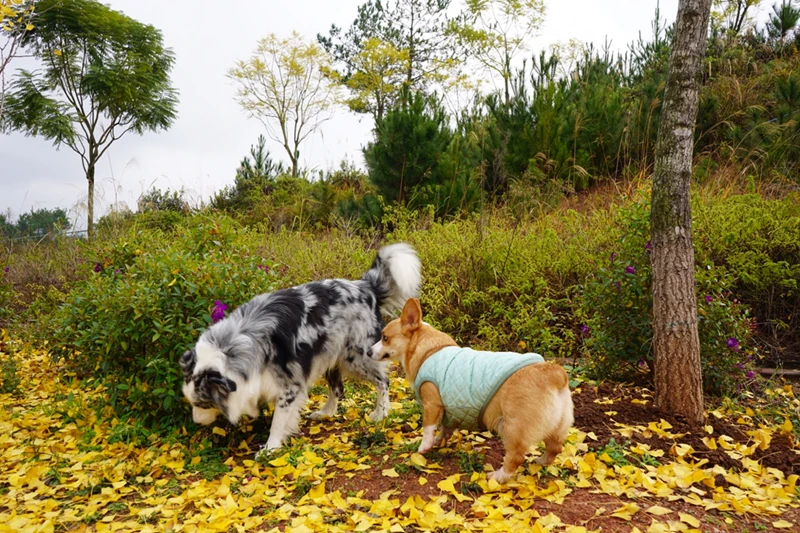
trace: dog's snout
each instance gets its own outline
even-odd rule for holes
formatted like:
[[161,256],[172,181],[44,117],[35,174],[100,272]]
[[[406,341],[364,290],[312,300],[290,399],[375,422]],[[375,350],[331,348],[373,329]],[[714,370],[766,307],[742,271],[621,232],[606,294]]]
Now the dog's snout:
[[201,425],[208,425],[212,423],[216,420],[219,411],[215,409],[204,409],[196,407],[193,407],[193,412],[192,412],[194,423]]
[[382,359],[381,354],[383,346],[382,341],[379,340],[379,341],[374,344],[371,349],[371,354],[372,358],[378,360]]

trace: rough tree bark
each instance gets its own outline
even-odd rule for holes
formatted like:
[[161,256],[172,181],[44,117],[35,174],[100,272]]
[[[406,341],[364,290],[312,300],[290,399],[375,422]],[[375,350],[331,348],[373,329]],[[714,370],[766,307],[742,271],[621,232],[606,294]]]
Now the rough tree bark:
[[701,423],[704,415],[696,298],[689,189],[692,171],[693,135],[697,115],[701,65],[704,54],[712,0],[680,0],[670,59],[655,157],[652,191],[651,219],[654,352],[655,406],[686,418],[693,423]]

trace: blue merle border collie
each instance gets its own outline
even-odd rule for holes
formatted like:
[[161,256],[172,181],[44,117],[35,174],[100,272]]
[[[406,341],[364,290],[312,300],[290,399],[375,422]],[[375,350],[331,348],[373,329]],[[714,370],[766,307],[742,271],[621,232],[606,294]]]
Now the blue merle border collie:
[[228,317],[213,325],[202,334],[195,347],[182,355],[180,362],[184,375],[183,393],[192,405],[194,422],[209,425],[221,414],[235,425],[243,414],[257,419],[265,402],[276,405],[266,449],[280,448],[286,437],[297,432],[301,410],[307,402],[309,389],[321,376],[325,377],[329,387],[329,396],[323,408],[310,416],[317,419],[334,415],[344,391],[342,377],[346,375],[371,382],[377,390],[377,405],[369,416],[373,420],[381,420],[388,414],[389,404],[386,364],[371,359],[371,347],[380,339],[384,325],[383,314],[397,313],[409,298],[418,296],[420,281],[420,262],[412,247],[402,242],[382,247],[361,280],[327,279],[260,295],[235,309]]

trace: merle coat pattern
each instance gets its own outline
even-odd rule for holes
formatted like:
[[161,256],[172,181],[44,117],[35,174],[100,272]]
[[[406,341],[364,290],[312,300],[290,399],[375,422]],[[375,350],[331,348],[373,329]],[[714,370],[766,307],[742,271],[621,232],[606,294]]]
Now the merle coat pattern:
[[267,449],[279,448],[286,437],[298,431],[299,415],[308,398],[308,390],[321,376],[325,377],[329,387],[328,400],[320,411],[312,414],[312,419],[334,415],[344,391],[342,377],[347,375],[371,382],[377,390],[377,404],[369,417],[375,421],[386,417],[389,408],[388,381],[385,364],[371,359],[371,346],[380,339],[384,324],[382,313],[390,314],[399,310],[408,298],[417,296],[420,283],[420,263],[414,250],[406,243],[381,247],[371,267],[360,280],[328,279],[260,295],[235,309],[230,315],[204,332],[194,348],[184,353],[180,361],[184,374],[183,393],[192,404],[194,422],[210,425],[220,413],[235,425],[243,414],[253,418],[259,417],[263,403],[274,403],[275,407]]

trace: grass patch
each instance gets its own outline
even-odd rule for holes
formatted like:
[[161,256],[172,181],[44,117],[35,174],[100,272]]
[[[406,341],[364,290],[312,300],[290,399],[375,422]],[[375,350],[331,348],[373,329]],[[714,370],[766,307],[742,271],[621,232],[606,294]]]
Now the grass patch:
[[466,474],[471,474],[474,472],[484,472],[485,454],[479,452],[473,451],[468,452],[464,451],[458,451],[457,454],[459,469],[462,472]]

